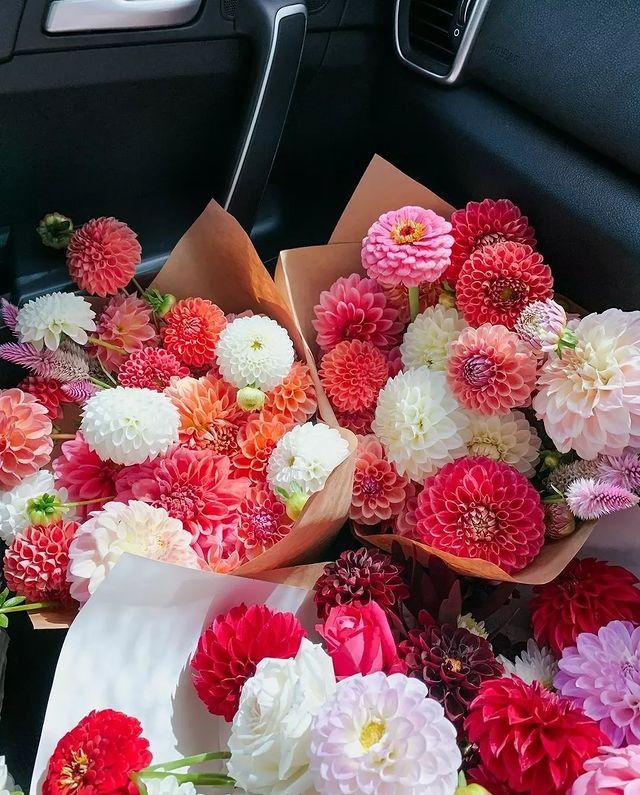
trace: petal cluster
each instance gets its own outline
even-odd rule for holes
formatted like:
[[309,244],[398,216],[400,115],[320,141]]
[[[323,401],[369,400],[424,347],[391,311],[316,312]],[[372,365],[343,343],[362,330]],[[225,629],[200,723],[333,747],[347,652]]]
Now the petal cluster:
[[374,405],[380,391],[388,379],[389,371],[387,357],[371,343],[354,340],[341,342],[323,357],[319,372],[321,382],[331,402],[341,412],[353,412],[365,410]]
[[364,525],[374,525],[382,521],[389,520],[400,512],[407,497],[409,482],[406,477],[399,475],[392,463],[386,459],[382,446],[375,436],[369,435],[359,439],[353,486],[351,507],[349,516],[354,521]]
[[32,395],[16,388],[0,390],[0,487],[10,489],[19,484],[23,479],[33,475],[48,462],[53,446],[51,437],[52,425],[47,409]]

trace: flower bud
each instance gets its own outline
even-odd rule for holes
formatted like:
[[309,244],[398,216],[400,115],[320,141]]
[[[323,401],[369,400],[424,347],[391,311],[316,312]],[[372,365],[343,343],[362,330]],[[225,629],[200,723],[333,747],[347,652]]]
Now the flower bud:
[[438,300],[439,304],[446,308],[456,308],[456,303],[455,292],[451,289],[445,286],[442,290],[439,296]]
[[39,223],[36,230],[42,241],[45,246],[55,249],[64,249],[68,245],[73,233],[73,223],[71,219],[59,213],[55,212],[44,216]]
[[168,293],[164,295],[155,289],[149,289],[144,292],[144,298],[151,308],[156,316],[160,317],[164,317],[176,303],[178,299],[173,295]]
[[471,784],[456,788],[455,795],[492,795],[485,787],[477,784]]
[[550,540],[556,540],[572,534],[576,528],[575,519],[571,511],[565,502],[544,503],[545,536]]
[[541,452],[541,462],[544,468],[548,470],[553,470],[557,468],[561,462],[563,455],[557,451],[553,450],[547,450]]
[[298,519],[302,511],[308,500],[310,495],[304,493],[297,490],[288,497],[285,504],[287,516],[294,521]]
[[46,493],[38,497],[29,499],[26,506],[26,512],[31,524],[45,526],[59,521],[63,516],[67,509],[56,494],[54,495]]
[[266,400],[266,394],[261,390],[253,386],[247,386],[240,389],[237,394],[236,401],[238,406],[245,411],[258,411],[262,409]]

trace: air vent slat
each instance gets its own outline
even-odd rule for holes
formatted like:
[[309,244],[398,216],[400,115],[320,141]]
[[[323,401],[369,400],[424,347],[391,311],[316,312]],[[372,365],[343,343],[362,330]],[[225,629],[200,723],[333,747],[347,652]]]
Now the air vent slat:
[[446,66],[451,66],[455,56],[455,48],[452,33],[453,22],[458,6],[458,0],[411,0],[409,11],[409,40],[412,47],[417,51],[435,59]]

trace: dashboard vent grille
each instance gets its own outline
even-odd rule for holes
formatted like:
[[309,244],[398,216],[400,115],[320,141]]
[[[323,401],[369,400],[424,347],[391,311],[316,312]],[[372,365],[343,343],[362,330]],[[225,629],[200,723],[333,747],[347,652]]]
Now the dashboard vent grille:
[[459,0],[411,0],[409,12],[409,43],[414,50],[427,56],[448,67],[452,65],[455,57],[457,47],[453,35],[456,28],[455,23],[459,4]]
[[[236,13],[239,0],[221,0],[221,8],[223,17],[230,20],[234,20]],[[309,14],[318,13],[328,4],[329,0],[307,0],[307,6]]]

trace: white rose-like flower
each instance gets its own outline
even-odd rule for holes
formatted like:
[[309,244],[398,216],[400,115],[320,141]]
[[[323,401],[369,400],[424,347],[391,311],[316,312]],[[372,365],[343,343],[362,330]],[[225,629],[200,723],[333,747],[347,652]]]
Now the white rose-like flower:
[[545,688],[552,689],[554,678],[558,670],[557,660],[549,649],[545,647],[540,648],[533,639],[528,639],[527,649],[518,656],[512,662],[502,655],[498,655],[497,659],[504,667],[504,676],[509,678],[516,676],[523,680],[527,685],[537,681]]
[[420,367],[397,375],[389,380],[380,393],[371,430],[380,440],[390,461],[394,463],[399,473],[419,482],[453,460],[467,454],[466,443],[470,437],[468,416],[451,393],[444,373],[431,371],[426,367]]
[[245,791],[257,795],[310,795],[314,792],[308,768],[310,735],[313,718],[334,692],[336,684],[332,661],[321,646],[312,644],[308,639],[303,639],[297,655],[294,659],[264,659],[258,663],[255,675],[246,681],[242,689],[238,711],[233,720],[231,736],[228,745],[231,755],[228,765],[228,772]]
[[96,331],[95,312],[83,297],[71,293],[55,292],[28,301],[18,312],[16,328],[16,333],[20,342],[33,344],[38,349],[45,347],[53,351],[57,350],[64,336],[83,346],[88,340],[88,332]]
[[514,410],[507,414],[496,416],[482,416],[469,411],[471,437],[467,442],[468,453],[472,456],[485,456],[509,464],[526,476],[530,476],[534,473],[541,445],[540,437],[521,411]]
[[191,782],[180,784],[174,775],[170,775],[163,779],[143,779],[146,789],[148,795],[196,795],[196,788]]
[[458,337],[461,331],[467,326],[466,322],[456,310],[438,304],[425,310],[408,326],[400,349],[402,361],[405,369],[410,369],[426,366],[433,370],[445,371],[446,362],[449,347]]
[[348,444],[338,431],[323,424],[304,423],[291,429],[277,443],[268,461],[267,470],[268,483],[274,492],[281,490],[288,493],[299,491],[304,494],[309,495],[322,489],[330,473],[348,457]]
[[4,756],[0,756],[0,795],[10,795],[10,793],[17,791],[17,789],[14,781],[8,770]]
[[249,386],[254,386],[266,392],[275,388],[288,374],[294,362],[294,349],[293,344],[286,330],[275,321],[270,318],[258,315],[236,319],[227,325],[220,335],[216,348],[217,363],[223,378],[239,389]]
[[381,795],[452,795],[456,789],[461,758],[454,726],[445,716],[441,705],[428,697],[427,687],[419,680],[400,674],[387,675],[378,672],[365,676],[357,675],[341,681],[332,697],[319,712],[312,731],[310,750],[310,769],[315,789],[321,795],[351,795],[355,793],[375,793]]
[[45,494],[53,495],[57,494],[61,502],[65,502],[67,498],[67,490],[55,489],[54,478],[51,472],[45,470],[41,470],[35,474],[22,480],[19,484],[9,491],[0,492],[0,538],[9,546],[14,538],[25,531],[32,523],[27,512],[27,506],[29,501]]
[[183,526],[181,521],[169,516],[165,509],[134,500],[127,503],[109,502],[101,510],[93,512],[90,518],[78,528],[69,549],[69,567],[67,579],[71,585],[71,595],[80,603],[86,602],[125,552],[152,559],[192,568],[200,568],[198,556],[191,546],[192,536]]
[[169,398],[162,393],[150,389],[120,387],[103,389],[90,398],[85,404],[80,428],[89,447],[96,452],[101,459],[124,465],[136,464],[165,452],[170,446],[178,441],[179,417],[178,411]]

